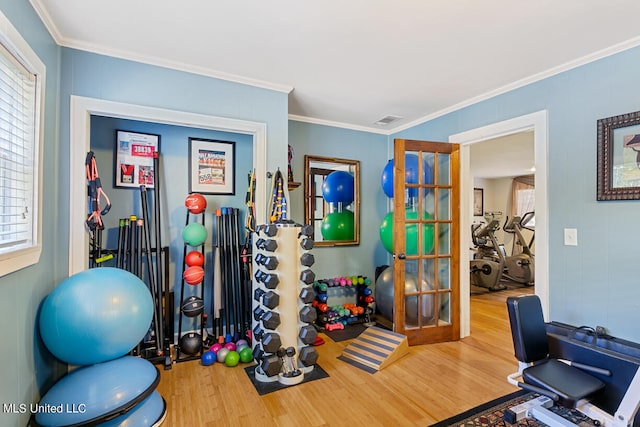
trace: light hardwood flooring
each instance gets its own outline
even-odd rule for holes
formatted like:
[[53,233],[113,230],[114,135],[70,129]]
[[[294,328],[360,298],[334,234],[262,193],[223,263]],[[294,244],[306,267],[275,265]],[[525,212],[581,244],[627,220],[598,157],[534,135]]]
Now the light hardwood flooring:
[[348,342],[335,343],[322,333],[326,344],[316,347],[319,354],[318,364],[328,373],[330,377],[294,386],[262,396],[258,395],[241,365],[232,368],[216,363],[211,366],[201,366],[199,360],[174,364],[172,369],[161,373],[161,381],[158,390],[167,402],[168,410],[164,426],[179,427],[262,426],[426,426],[516,390],[506,382],[506,376],[516,369],[506,310],[505,300],[507,296],[534,292],[531,287],[493,293],[477,291],[471,299],[471,335],[457,342],[410,347],[410,353],[380,372],[369,374],[337,359]]

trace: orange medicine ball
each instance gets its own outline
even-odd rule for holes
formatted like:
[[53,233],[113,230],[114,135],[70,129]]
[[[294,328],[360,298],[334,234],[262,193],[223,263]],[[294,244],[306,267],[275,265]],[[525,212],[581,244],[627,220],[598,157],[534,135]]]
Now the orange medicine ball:
[[204,271],[202,267],[198,266],[191,266],[184,271],[183,275],[185,282],[191,285],[196,285],[202,282],[204,275]]

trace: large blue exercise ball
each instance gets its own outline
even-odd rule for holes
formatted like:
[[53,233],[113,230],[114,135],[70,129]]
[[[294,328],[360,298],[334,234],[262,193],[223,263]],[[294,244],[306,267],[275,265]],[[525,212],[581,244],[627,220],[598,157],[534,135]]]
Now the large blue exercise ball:
[[86,270],[71,276],[61,282],[45,299],[42,305],[39,321],[39,330],[45,344],[54,356],[63,361],[75,365],[88,365],[108,361],[125,355],[143,339],[151,324],[154,309],[151,295],[146,285],[136,276],[124,270],[110,267],[104,267]]
[[[432,169],[427,162],[423,158],[422,165],[422,179],[420,183],[418,179],[419,169],[419,157],[415,154],[405,154],[405,184],[431,184],[433,181],[433,174]],[[381,177],[381,183],[384,194],[390,198],[394,198],[394,160],[392,159],[387,162],[383,170]],[[415,197],[417,194],[417,188],[410,188],[408,192],[410,197]]]
[[148,360],[131,356],[126,356],[110,361],[76,369],[64,376],[48,390],[39,403],[43,408],[60,408],[60,411],[48,411],[44,410],[36,412],[36,421],[40,426],[49,427],[96,424],[102,420],[106,420],[132,409],[153,392],[160,380],[160,374],[157,368]]
[[322,185],[322,196],[327,203],[342,203],[346,205],[351,204],[354,199],[354,179],[353,175],[345,171],[335,171],[327,175]]

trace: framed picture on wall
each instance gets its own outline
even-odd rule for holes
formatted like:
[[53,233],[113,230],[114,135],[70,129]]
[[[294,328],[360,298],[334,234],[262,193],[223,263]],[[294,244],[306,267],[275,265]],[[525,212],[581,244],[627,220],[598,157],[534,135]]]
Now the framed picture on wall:
[[142,184],[149,188],[155,188],[154,158],[160,150],[160,135],[143,133],[121,130],[116,130],[115,183],[115,187],[120,187],[139,188]]
[[203,139],[195,138],[189,138],[189,192],[194,192],[204,194],[231,195],[235,195],[235,142]]
[[481,188],[474,188],[473,209],[473,215],[476,216],[483,216],[483,189]]
[[640,200],[640,111],[597,120],[597,201],[616,200]]

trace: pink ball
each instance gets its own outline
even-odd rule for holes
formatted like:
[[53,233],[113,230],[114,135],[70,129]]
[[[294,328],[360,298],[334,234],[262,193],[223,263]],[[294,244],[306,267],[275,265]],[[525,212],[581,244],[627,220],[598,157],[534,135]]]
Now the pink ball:
[[231,351],[235,351],[236,350],[236,346],[233,342],[229,342],[225,344],[224,347]]
[[210,351],[214,353],[214,354],[218,354],[217,353],[223,346],[217,343],[215,344],[214,344],[210,347]]

